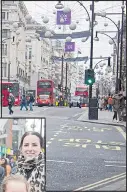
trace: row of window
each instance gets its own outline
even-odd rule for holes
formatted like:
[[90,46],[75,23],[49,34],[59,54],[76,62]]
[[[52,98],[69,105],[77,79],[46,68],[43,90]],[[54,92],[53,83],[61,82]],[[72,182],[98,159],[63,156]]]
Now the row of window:
[[2,29],[2,38],[9,38],[10,33],[10,29]]
[[9,12],[2,12],[2,20],[9,20]]

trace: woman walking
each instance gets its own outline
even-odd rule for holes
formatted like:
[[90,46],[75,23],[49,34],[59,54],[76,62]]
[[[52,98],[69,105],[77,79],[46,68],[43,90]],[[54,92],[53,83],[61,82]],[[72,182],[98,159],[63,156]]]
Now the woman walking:
[[7,159],[3,158],[1,158],[1,166],[4,168],[5,172],[5,176],[9,176],[11,173],[11,166],[7,163]]
[[45,191],[45,167],[44,154],[42,153],[43,143],[43,139],[39,133],[35,132],[26,132],[23,136],[21,140],[20,149],[20,154],[21,154],[18,159],[17,164],[16,174],[19,174],[24,176],[27,180],[30,185],[30,192],[41,192]]

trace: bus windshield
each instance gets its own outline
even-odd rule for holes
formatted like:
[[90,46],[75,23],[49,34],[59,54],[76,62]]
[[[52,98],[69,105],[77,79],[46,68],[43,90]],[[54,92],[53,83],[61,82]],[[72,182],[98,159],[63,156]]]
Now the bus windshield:
[[51,88],[52,87],[52,83],[48,81],[39,81],[38,84],[38,88]]
[[83,92],[88,91],[88,89],[86,88],[76,88],[76,91]]
[[48,99],[49,97],[49,95],[39,95],[40,99]]

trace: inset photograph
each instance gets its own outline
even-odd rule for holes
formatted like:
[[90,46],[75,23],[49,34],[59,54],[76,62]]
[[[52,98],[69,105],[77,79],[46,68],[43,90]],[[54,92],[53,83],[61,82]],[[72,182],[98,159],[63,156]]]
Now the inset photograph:
[[14,191],[19,192],[40,192],[46,191],[46,158],[45,160],[46,147],[45,122],[45,118],[19,118],[7,119],[3,118],[5,119],[0,119],[0,192],[7,191],[5,192],[10,192]]

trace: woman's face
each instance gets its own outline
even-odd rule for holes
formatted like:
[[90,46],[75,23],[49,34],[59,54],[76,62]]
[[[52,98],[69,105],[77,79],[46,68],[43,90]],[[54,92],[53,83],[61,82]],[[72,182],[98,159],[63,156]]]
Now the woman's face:
[[34,135],[29,135],[24,138],[21,150],[24,157],[26,158],[37,157],[41,151],[40,141],[38,137]]
[[5,159],[2,159],[1,162],[1,164],[4,164],[5,163]]

